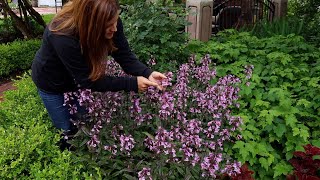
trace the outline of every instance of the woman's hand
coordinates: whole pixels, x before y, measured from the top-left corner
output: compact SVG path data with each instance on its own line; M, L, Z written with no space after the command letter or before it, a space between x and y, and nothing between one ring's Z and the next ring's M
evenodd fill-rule
M162 90L160 89L161 87L155 82L153 82L142 76L138 76L137 78L138 86L138 90L139 92L143 92L147 90L149 86L153 86L159 88L157 89Z
M163 87L158 84L158 81L160 81L167 78L165 75L159 72L155 71L153 71L148 78L151 82L157 83L159 87L158 88L159 90L163 90Z

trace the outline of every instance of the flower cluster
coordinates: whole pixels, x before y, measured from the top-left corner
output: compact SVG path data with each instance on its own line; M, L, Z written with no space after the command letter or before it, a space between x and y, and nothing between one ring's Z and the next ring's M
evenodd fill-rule
M151 173L151 169L149 168L143 168L142 170L138 172L138 176L139 180L152 180Z
M126 152L128 156L129 155L130 155L131 150L134 148L135 141L134 140L132 136L133 135L120 135L119 139L120 143L120 151L122 152Z
M132 156L136 149L146 149L154 154L151 159L158 161L165 159L164 163L181 163L191 167L198 166L202 171L202 176L207 176L214 178L223 173L231 175L239 173L241 164L233 160L224 153L224 144L233 143L233 139L242 139L238 132L242 123L241 117L233 116L231 109L238 106L236 102L238 98L240 79L232 75L228 75L217 79L217 83L211 84L216 76L215 66L211 61L210 56L204 56L198 65L194 56L187 63L181 65L176 74L169 72L165 74L168 78L157 82L166 88L164 92L150 86L147 91L141 94L116 92L94 93L88 90L83 90L76 93L67 93L65 99L73 114L77 112L77 106L70 104L77 98L81 107L85 106L88 112L84 120L75 120L75 125L89 127L90 131L84 133L90 137L87 146L92 149L101 148L113 155L121 155ZM124 76L123 72L117 64L112 61L107 62L107 75ZM151 168L143 168L138 174L139 179L151 179ZM253 66L246 66L245 71L247 78L251 78ZM155 65L155 60L151 59L150 64Z
M183 161L188 162L193 166L199 165L203 171L204 176L216 177L217 174L225 172L231 174L235 170L231 168L223 168L223 161L230 161L228 157L223 157L223 145L231 140L231 134L237 130L241 124L241 118L232 116L229 107L233 106L238 98L238 93L240 89L236 86L242 81L234 76L230 75L218 79L217 84L210 84L210 80L216 76L215 67L210 67L211 63L209 56L205 56L201 61L200 67L196 65L194 57L190 58L189 63L181 65L177 75L177 83L164 93L160 94L159 99L159 107L160 109L158 117L164 122L171 121L170 129L166 130L163 127L159 128L154 139L148 137L145 141L146 146L155 153L169 155L168 158L177 162ZM199 82L196 87L191 89L193 81ZM176 158L177 151L183 154L182 158ZM216 153L205 154L213 150ZM150 94L146 93L147 97Z

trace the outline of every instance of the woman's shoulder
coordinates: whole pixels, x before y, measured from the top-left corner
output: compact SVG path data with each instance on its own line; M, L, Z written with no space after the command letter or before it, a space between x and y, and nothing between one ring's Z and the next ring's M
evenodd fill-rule
M75 46L81 45L80 44L79 39L77 37L70 35L68 35L57 32L52 31L47 27L45 31L46 38L51 42L55 44L69 44Z

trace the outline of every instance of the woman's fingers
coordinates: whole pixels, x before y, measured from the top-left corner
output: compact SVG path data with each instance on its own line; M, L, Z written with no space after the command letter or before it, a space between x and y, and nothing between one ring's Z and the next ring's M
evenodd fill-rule
M153 72L152 72L148 79L151 80L152 78L160 80L161 79L166 79L167 77L163 74L159 72L155 71Z

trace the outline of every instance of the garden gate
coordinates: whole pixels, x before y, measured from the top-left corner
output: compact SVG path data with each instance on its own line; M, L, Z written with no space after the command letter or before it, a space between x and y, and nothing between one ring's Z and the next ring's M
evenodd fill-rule
M275 7L274 3L270 0L214 0L213 6L212 23L212 33L214 34L221 30L230 28L234 28L238 29L242 27L255 24L258 21L264 19L268 21L272 21L274 17Z

